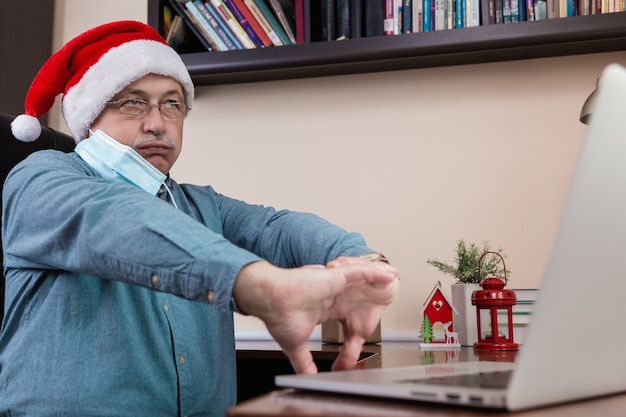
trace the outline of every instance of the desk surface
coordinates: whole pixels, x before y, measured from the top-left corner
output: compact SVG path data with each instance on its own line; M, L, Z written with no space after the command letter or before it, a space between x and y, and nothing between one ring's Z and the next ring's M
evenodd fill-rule
M384 417L459 416L500 415L504 413L434 404L417 403L351 396L344 396L287 389L280 389L240 403L228 410L227 417L258 417L299 416ZM409 342L385 342L379 345L369 345L364 348L366 352L375 353L360 364L362 368L385 367L476 360L514 361L518 352L504 352L493 354L478 354L471 348L463 348L459 350L421 351L417 343ZM540 417L560 415L571 417L606 416L623 416L626 412L626 394L514 413L515 417ZM238 349L245 351L278 349L274 344L247 343L238 343ZM316 352L335 352L340 348L335 345L325 345L312 343L310 349Z

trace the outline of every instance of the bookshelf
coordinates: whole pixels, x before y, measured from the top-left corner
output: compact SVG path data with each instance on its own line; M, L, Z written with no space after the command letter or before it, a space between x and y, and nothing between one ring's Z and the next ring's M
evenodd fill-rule
M181 57L189 70L196 86L326 76L492 62L626 50L626 12L494 25L389 36L371 37L329 42L317 42L259 49L218 52L202 52L182 53ZM162 33L162 11L165 0L148 0L148 23Z

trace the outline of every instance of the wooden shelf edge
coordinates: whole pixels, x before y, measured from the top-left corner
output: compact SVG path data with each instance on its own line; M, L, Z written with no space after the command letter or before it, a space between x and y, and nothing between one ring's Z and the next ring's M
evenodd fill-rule
M197 86L326 76L481 63L626 50L626 12L494 25L432 32L362 38L331 42L323 42L239 51L191 53L181 55ZM158 7L149 6L159 0L149 0L148 23L157 29L162 19Z

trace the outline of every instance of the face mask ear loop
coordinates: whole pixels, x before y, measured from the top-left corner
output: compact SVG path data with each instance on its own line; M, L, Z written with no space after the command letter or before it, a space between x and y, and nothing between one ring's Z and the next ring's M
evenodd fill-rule
M164 181L163 184L162 184L172 201L173 205L176 209L179 209L175 200L173 194L170 189Z

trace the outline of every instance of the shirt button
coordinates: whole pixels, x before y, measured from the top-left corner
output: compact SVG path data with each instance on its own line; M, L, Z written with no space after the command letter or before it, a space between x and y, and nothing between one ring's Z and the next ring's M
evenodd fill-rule
M213 291L208 291L206 294L206 299L208 303L212 303L215 302L216 295L215 294Z
M179 361L181 365L185 363L185 358L182 354L181 356L180 354Z
M151 281L153 285L158 285L160 281L159 277L157 275L153 275L151 278Z
M169 309L169 305L165 304L163 307L163 308L165 312L169 312L170 308Z

